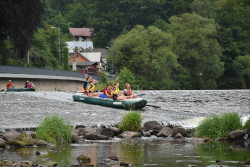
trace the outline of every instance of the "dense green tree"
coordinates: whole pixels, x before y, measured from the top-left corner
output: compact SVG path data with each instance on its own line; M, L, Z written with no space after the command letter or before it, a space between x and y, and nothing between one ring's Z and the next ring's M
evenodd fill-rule
M9 39L1 39L0 42L0 65L5 65L9 64L9 58L11 58L12 53L13 55L12 50L13 46L10 41Z
M114 40L113 47L113 58L115 69L119 69L117 72L125 67L131 71L135 75L139 81L139 86L143 89L172 89L174 86L174 80L172 79L173 71L178 65L176 55L172 51L174 44L175 40L172 35L164 32L157 28L153 26L146 28L142 26L137 26L126 34L121 36ZM108 62L112 61L111 53L108 57Z
M119 74L118 75L118 81L120 85L120 88L123 89L128 82L130 84L132 89L135 89L136 88L135 83L135 79L133 73L125 67L122 69L121 69Z
M189 78L193 89L216 89L216 81L223 73L223 64L220 60L221 54L221 49L218 42L215 38L217 26L213 19L207 19L200 16L196 14L184 14L178 17L174 16L170 18L171 25L171 29L172 33L176 39L176 53L178 57L178 61L182 66L185 70L185 71L189 73L191 77Z
M203 17L212 18L214 18L216 14L215 1L218 1L216 0L195 0L190 4L190 8L193 10L191 11Z
M241 84L237 77L237 75L233 67L233 62L236 57L241 56L248 55L250 52L250 18L249 20L250 12L249 8L250 6L250 1L244 0L221 0L216 3L217 7L216 20L219 24L221 28L218 32L219 40L220 44L223 49L223 55L222 59L225 63L225 72L221 80L220 88L227 88L225 89L234 88L238 88L238 85Z
M250 54L245 56L240 56L236 57L236 58L233 63L233 67L237 75L240 82L241 82L241 86L237 88L244 88L242 89L250 88Z
M62 51L63 65L63 70L69 70L69 66L68 63L69 57L68 59L69 55L69 51L67 47L63 47Z
M6 35L6 38L0 40L5 40L8 36L13 44L16 50L16 54L18 58L25 58L27 54L27 52L31 45L32 39L33 34L37 27L40 23L43 9L42 3L40 1L34 0L20 0L16 1L10 0L6 0L8 1L0 1L1 10L0 11L0 31L1 35Z
M108 81L108 77L106 73L102 71L101 75L100 82L106 84Z

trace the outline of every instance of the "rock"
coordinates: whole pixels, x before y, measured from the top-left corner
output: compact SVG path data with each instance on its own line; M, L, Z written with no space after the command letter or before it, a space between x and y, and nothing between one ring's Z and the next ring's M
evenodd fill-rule
M45 163L43 164L49 166L47 167L58 166L56 162L55 162L50 161Z
M114 137L114 133L112 129L108 128L100 128L98 129L97 130L97 134L102 135L109 137L112 137L110 138Z
M250 165L250 158L249 158L245 161L244 165Z
M6 144L4 139L0 138L0 147L5 147Z
M153 134L153 130L146 131L142 130L142 132L143 136L148 137L149 137Z
M97 134L97 128L84 128L80 130L80 135L86 137L88 135L93 134Z
M36 155L38 156L42 154L38 151L36 151Z
M15 139L21 134L18 132L6 132L2 135L3 137L6 141L16 140Z
M120 166L125 167L129 167L129 163L125 162L120 162Z
M72 143L75 143L82 144L82 142L84 142L83 138L75 134L72 134L72 140L71 138Z
M111 156L108 158L114 161L119 161L119 158L115 156Z
M119 135L119 137L124 138L131 138L140 137L143 135L139 132L126 131L122 133Z
M143 126L143 130L146 131L152 130L156 132L160 132L158 131L162 128L162 124L161 126L157 121L147 121L149 122L145 122Z
M32 131L22 131L25 133L29 134L32 138L36 138L36 132Z
M43 140L35 140L35 143L34 144L39 147L45 147L50 145L52 145Z
M80 135L80 131L77 129L73 129L71 133L73 135L79 136Z
M74 129L84 128L87 126L83 125L76 125L76 128Z
M109 138L110 137L102 135L94 134L86 134L85 138L88 140L108 140Z
M179 133L177 133L174 138L177 139L183 139L183 136Z
M121 134L123 132L117 127L110 127L111 130L113 130L114 135L117 136Z
M189 165L186 167L197 167L197 165Z
M159 132L157 135L157 137L167 137L172 136L172 129L168 127L163 127Z
M25 160L27 161L22 161L21 163L21 167L32 167L33 166L33 162L31 161L29 161Z
M188 133L186 132L185 128L181 127L174 127L172 130L172 136L176 136L177 133L179 133L184 137L186 137Z
M33 139L29 133L23 132L17 137L15 138L17 139L12 140L8 140L7 144L12 145L19 147L22 146L33 146L34 144L34 143Z
M17 166L17 164L15 162L7 160L4 158L0 161L0 165L3 166Z
M77 160L79 164L86 164L91 162L91 160L88 156L84 155L79 155L81 156L77 157Z
M229 138L232 140L243 140L246 135L248 136L248 135L245 130L234 130L236 131L231 131L229 134Z

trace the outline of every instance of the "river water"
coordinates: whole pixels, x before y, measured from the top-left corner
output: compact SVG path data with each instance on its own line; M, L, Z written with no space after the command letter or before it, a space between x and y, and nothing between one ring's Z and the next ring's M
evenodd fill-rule
M112 155L118 156L122 160L129 162L134 166L186 166L190 164L200 166L214 166L218 165L227 166L242 166L245 159L250 157L250 149L247 143L220 143L198 144L189 139L182 141L177 141L170 139L157 139L153 137L150 138L126 140L116 139L104 142L98 141L92 142L88 141L82 145L73 145L59 149L57 153L51 153L47 147L42 150L38 150L41 148L31 148L7 149L0 153L0 158L6 157L11 160L17 161L27 159L35 161L41 161L35 154L37 150L44 152L44 156L48 157L57 162L62 166L70 164L76 164L76 157L82 154L86 154L90 156L94 165L98 166L102 166L102 159ZM0 92L0 132L4 132L6 129L35 127L47 116L55 114L60 116L70 121L73 126L78 125L85 125L89 126L96 125L110 125L119 123L124 115L128 113L129 111L75 102L72 99L73 92ZM148 102L147 106L138 112L142 113L143 122L154 120L158 121L165 125L169 123L181 125L185 127L196 127L203 118L215 114L222 114L230 112L238 112L242 117L243 123L250 115L250 90L185 90L181 91L173 90L167 90L163 91L134 91L138 94L142 93L146 94L144 97ZM223 160L223 164L217 164L215 160Z

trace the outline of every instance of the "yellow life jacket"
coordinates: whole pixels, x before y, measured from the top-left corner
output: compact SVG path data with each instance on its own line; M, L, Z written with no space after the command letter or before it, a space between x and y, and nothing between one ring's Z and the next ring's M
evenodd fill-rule
M88 94L90 91L93 92L94 92L95 88L95 85L92 83L91 83L87 86L91 88L87 89Z
M117 94L118 96L119 92L119 88L116 86L115 85L112 89L112 95L115 94ZM115 92L114 90L115 88Z

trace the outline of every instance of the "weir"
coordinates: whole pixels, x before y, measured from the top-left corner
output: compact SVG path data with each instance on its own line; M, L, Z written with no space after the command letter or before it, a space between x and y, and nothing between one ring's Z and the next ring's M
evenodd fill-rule
M87 75L79 72L60 70L45 69L39 68L20 67L16 66L0 66L0 90L2 90L6 89L6 83L10 80L11 80L13 85L17 88L23 88L27 80L31 81L34 84L37 91L80 91L82 88L83 83L86 79ZM99 79L95 77L91 77L94 78L98 80Z

